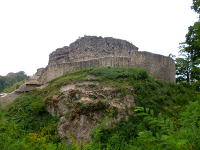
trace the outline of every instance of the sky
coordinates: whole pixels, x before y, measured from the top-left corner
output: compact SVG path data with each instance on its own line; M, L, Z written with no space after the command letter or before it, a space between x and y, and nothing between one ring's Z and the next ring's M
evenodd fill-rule
M37 68L46 67L48 63L49 54L56 49L68 45L84 35L93 35L107 37L112 37L126 40L138 47L140 51L147 51L167 56L171 53L177 56L179 48L179 43L184 42L188 27L198 20L198 16L190 8L192 4L192 0L0 0L0 75L5 75L10 72L25 71L29 76L36 72Z

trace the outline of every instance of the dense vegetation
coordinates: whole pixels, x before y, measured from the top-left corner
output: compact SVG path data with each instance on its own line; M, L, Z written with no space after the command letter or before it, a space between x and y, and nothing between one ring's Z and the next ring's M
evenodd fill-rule
M31 92L31 93L24 94L17 98L15 102L9 106L8 110L1 110L0 117L0 148L3 150L56 150L104 150L135 150L160 150L164 149L175 150L196 150L200 149L199 139L200 141L200 94L190 85L176 84L160 82L149 76L144 70L129 68L118 68L103 67L99 68L89 69L74 72L58 78L50 82L48 87L44 89ZM98 127L92 131L93 139L90 143L86 143L82 146L78 145L74 139L73 145L66 145L68 139L60 139L57 132L57 128L58 118L53 117L46 112L44 101L46 97L52 96L57 93L60 87L66 84L86 80L90 80L86 77L89 75L94 75L96 81L103 85L113 86L121 89L126 94L126 89L127 85L132 87L135 97L137 107L133 108L134 114L130 116L128 120L122 120L113 127L106 126L106 120L102 120Z
M185 41L182 45L181 53L182 57L176 59L177 71L177 80L178 84L166 83L158 81L148 75L144 70L127 68L112 68L106 67L89 69L73 72L49 82L49 86L42 90L39 90L24 94L19 97L5 110L0 109L0 149L3 150L164 150L200 150L200 92L200 32L200 22L199 20L190 27ZM135 96L135 101L137 106L133 108L134 115L129 116L128 120L122 120L112 127L106 125L106 120L102 120L100 124L91 132L93 138L91 143L86 143L82 146L77 144L75 140L71 145L67 145L67 139L60 139L57 130L58 117L53 117L46 111L44 102L46 98L54 95L58 92L60 87L69 83L87 80L86 75L95 75L96 79L100 84L105 85L113 86L122 90L124 94L127 94L126 86L131 86L134 90L132 91ZM10 78L0 77L0 92L5 88L21 80ZM199 14L200 12L200 4L199 0L193 0L192 9ZM6 90L9 91L19 86L18 84Z
M177 81L180 82L188 82L186 83L191 84L195 83L196 86L199 91L200 91L200 1L198 0L193 0L193 3L192 8L199 16L198 20L191 26L188 28L188 32L185 37L186 38L185 42L181 43L181 49L179 53L180 55L180 57L176 58L177 77Z
M27 79L29 77L24 73L26 72L21 71L20 72L14 73L9 73L8 75L4 76L0 76L0 92L4 91L5 89L5 92L10 92L16 88L20 87L18 86L21 85L23 80ZM10 89L7 89L5 88L9 88ZM10 87L12 86L12 88L10 88ZM19 83L16 82L21 82ZM13 86L11 85L15 85Z

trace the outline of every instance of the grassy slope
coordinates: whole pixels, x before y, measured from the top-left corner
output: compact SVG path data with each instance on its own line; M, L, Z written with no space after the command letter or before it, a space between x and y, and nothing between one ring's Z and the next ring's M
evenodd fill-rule
M11 86L4 89L3 92L6 93L10 93L14 91L20 87L21 85L25 83L25 80L17 82Z
M10 73L6 76L0 76L0 92L12 92L10 91L14 90L14 88L20 85L20 80L21 81L23 81L27 79L29 77L22 71L15 73ZM8 88L7 90L9 91L4 91L7 87ZM18 81L19 83L17 83ZM11 87L13 88L10 88Z
M58 119L49 115L45 110L44 101L46 97L50 97L58 93L60 87L69 83L73 83L85 80L96 80L103 86L108 85L119 88L125 96L127 92L126 87L132 87L135 95L135 100L138 107L134 108L135 115L131 116L128 121L122 121L112 128L104 125L103 123L93 131L93 136L94 138L91 144L86 144L82 149L111 149L109 150L130 149L199 149L198 141L200 137L199 134L199 127L200 123L199 118L200 112L199 95L189 88L186 88L181 85L160 82L149 76L144 70L127 68L118 68L102 67L100 68L89 69L73 72L51 81L48 87L42 90L29 93L21 96L12 104L8 110L0 112L1 121L0 124L0 147L2 150L17 149L24 150L28 149L32 150L45 149L51 150L74 149L81 149L76 143L71 146L65 146L58 136L56 129ZM92 79L86 78L89 75L93 75L96 77Z

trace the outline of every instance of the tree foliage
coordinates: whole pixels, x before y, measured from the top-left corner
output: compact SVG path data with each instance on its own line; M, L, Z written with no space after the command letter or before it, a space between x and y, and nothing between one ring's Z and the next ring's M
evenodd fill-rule
M181 84L164 83L156 80L148 75L144 70L129 68L119 68L101 67L99 68L92 68L74 72L51 81L46 88L26 93L17 98L8 108L8 110L2 111L0 108L0 149L3 150L59 150L148 150L173 150L195 150L200 149L199 143L200 137L200 123L199 119L200 113L200 98L190 86L185 87ZM111 125L109 122L114 116L106 111L104 120L99 120L99 125L92 131L92 141L83 145L80 145L75 141L69 145L65 144L67 139L61 139L58 134L57 129L58 118L49 114L45 107L45 99L50 96L57 94L62 86L71 83L78 83L81 81L94 81L94 79L88 79L89 74L95 76L95 80L106 87L114 86L120 88L126 96L130 92L127 87L131 88L134 95L134 101L137 106L132 109L133 113L130 115ZM92 105L90 109L86 110L92 113L96 106Z
M188 83L195 82L199 81L200 79L200 20L194 23L195 24L188 28L188 32L185 37L186 37L186 39L184 43L181 43L181 48L180 53L182 57L176 59L177 71L177 81L187 81ZM200 1L198 0L193 0L193 4L192 9L199 14L200 14Z
M0 91L1 93L4 89L9 87L13 85L18 82L22 81L28 78L28 76L24 73L26 72L21 71L20 72L14 73L10 73L5 76L0 76Z
M183 58L177 58L176 61L176 68L177 82L186 81L187 81L188 84L190 82L191 72L191 68L190 64L189 59Z
M192 9L196 12L200 14L200 1L198 0L193 0L193 2Z

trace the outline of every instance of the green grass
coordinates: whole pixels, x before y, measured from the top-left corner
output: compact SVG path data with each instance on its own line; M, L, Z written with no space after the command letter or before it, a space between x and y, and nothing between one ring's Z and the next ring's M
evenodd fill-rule
M24 79L23 81L18 82L11 86L3 90L4 93L10 93L17 89L23 84L25 83Z
M103 79L112 79L110 80L124 79L131 78L135 80L144 80L148 78L148 75L146 71L142 69L130 68L121 68L105 67L98 67L100 68L96 68L89 71L89 73L94 75L99 76Z
M0 149L5 150L28 150L26 149L35 150L104 150L164 150L185 150L196 150L200 149L199 144L200 136L200 123L199 119L200 113L200 95L189 86L172 83L165 83L157 80L148 75L145 70L130 68L121 68L101 67L99 68L94 68L81 70L69 73L63 76L49 82L49 86L44 89L35 91L21 95L14 103L10 105L8 110L0 110ZM70 146L66 146L60 138L57 132L58 117L52 117L46 110L44 101L47 97L51 97L55 95L59 95L59 88L65 85L90 80L100 83L97 85L88 85L92 88L107 86L111 86L120 90L122 94L121 97L131 94L134 95L134 99L137 107L133 109L134 114L129 116L128 120L123 120L112 126L107 126L107 121L103 120L92 133L93 140L88 144L81 146L79 146L76 142ZM98 105L86 107L80 105L78 109L82 109L86 113L106 108L103 102L98 104ZM113 117L115 113L113 109L105 111L105 116ZM94 78L86 78L91 74Z

